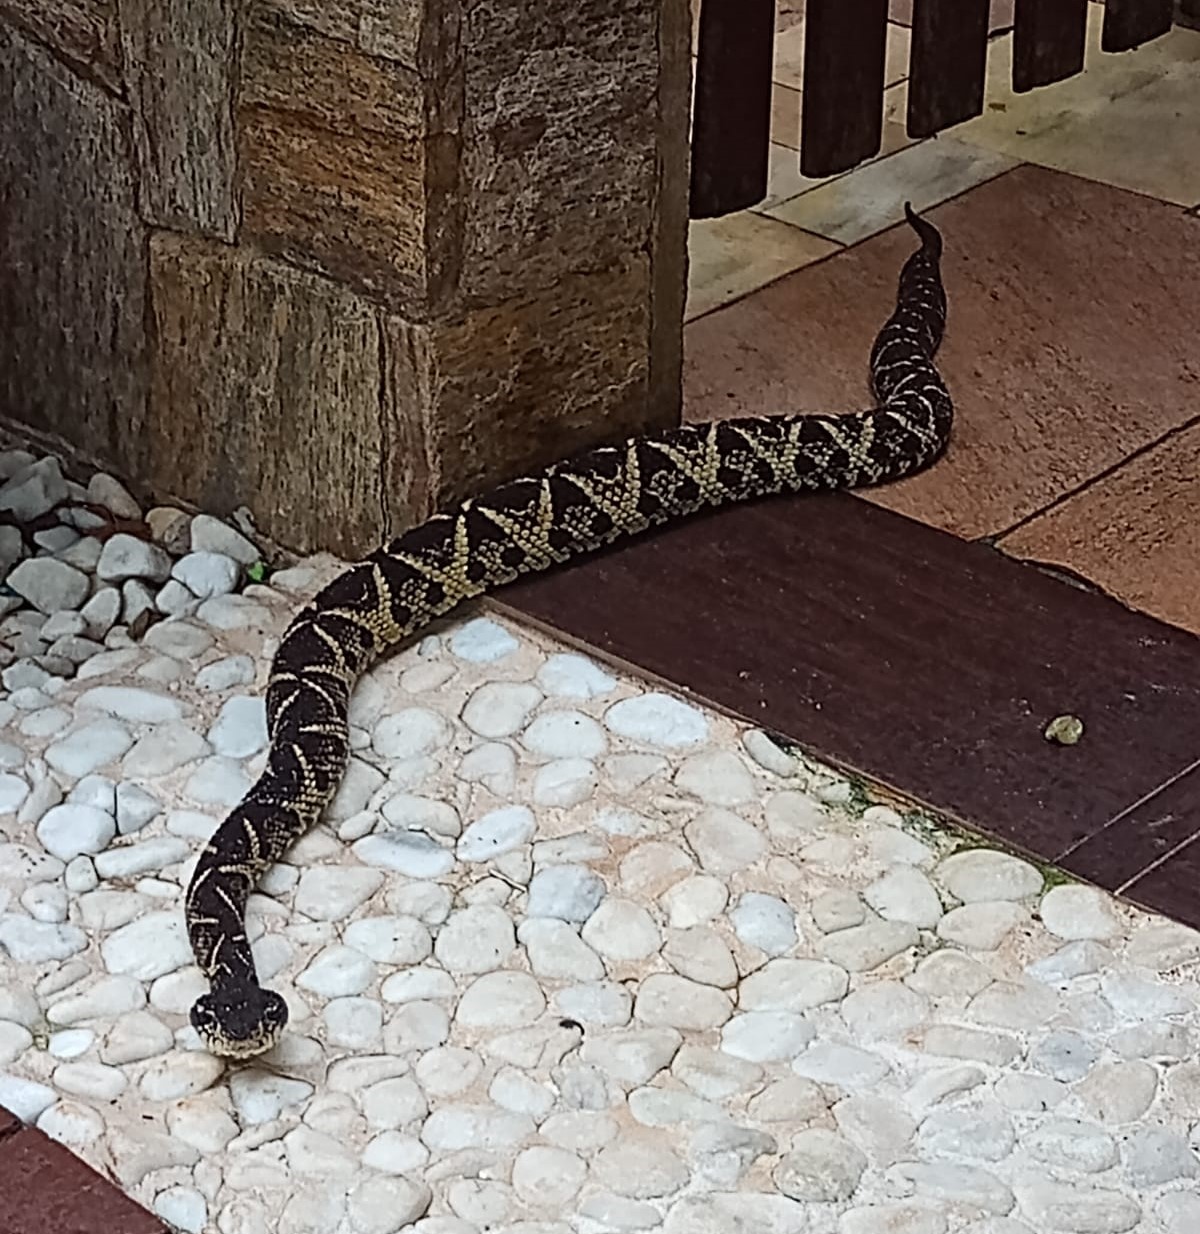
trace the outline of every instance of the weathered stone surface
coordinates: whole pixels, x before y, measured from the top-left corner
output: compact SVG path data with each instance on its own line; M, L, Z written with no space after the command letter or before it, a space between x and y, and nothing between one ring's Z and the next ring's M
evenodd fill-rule
M0 405L39 431L62 437L83 453L122 462L137 433L144 410L147 370L145 359L146 239L135 209L135 184L120 104L37 45L0 27L0 242Z
M113 92L121 90L121 59L118 28L118 0L0 0L0 18L6 19L52 49L65 59L86 66L92 76Z
M377 541L383 524L379 482L382 448L378 403L381 380L379 328L375 311L353 294L316 276L224 247L159 234L151 244L155 339L152 408L146 427L144 468L165 491L184 494L207 510L223 515L246 503L264 530L302 551L319 545L338 552L357 552Z
M318 268L363 290L386 297L401 310L418 311L429 291L427 230L438 225L437 213L446 207L440 196L431 201L427 188L426 84L412 68L369 56L340 39L294 23L273 6L253 4L245 24L238 115L246 232L267 248Z
M236 6L233 0L196 4L191 0L122 0L121 31L129 95L133 106L133 130L140 172L141 208L148 223L186 231L198 231L231 241L237 221L235 181L236 157L231 100L235 64Z
M293 23L351 44L371 55L416 67L423 8L432 8L435 21L439 10L449 7L445 0L437 5L424 6L421 0L259 0L263 9L281 14Z
M388 495L397 502L396 520L422 513L575 450L653 427L663 429L676 421L670 405L647 406L651 269L643 256L611 271L563 276L554 288L467 314L464 320L443 326L412 326L393 318L387 325L391 367Z
M462 33L466 107L471 122L464 134L461 191L468 203L463 244L462 291L467 300L493 303L518 291L553 285L563 271L605 267L649 243L653 217L659 0L611 0L565 10L556 0L480 0L472 5ZM585 254L578 247L582 236L587 237ZM622 201L622 210L611 210L613 200Z

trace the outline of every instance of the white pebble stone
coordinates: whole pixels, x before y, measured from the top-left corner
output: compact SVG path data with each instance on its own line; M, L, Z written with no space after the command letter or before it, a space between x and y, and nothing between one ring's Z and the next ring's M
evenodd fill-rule
M540 690L531 684L519 682L491 682L477 688L466 702L462 712L462 720L471 731L482 737L492 740L512 736L520 730L543 697Z
M793 1058L816 1037L816 1030L805 1019L793 1013L777 1011L740 1013L725 1024L721 1032L722 1050L738 1058L756 1062L785 1060Z
M23 1122L31 1125L58 1099L53 1088L17 1075L0 1073L0 1104Z
M706 809L684 827L684 835L705 871L726 877L751 865L767 853L767 842L762 833L739 815L720 807L711 807Z
M19 964L40 964L48 961L65 959L83 950L87 945L87 936L75 926L69 924L32 921L25 917L12 914L0 914L0 944L8 953L10 958Z
M605 895L605 887L602 879L587 867L572 865L561 865L540 869L530 882L528 897L527 914L531 917L552 917L571 922L584 922L591 916Z
M525 1202L537 1205L547 1205L559 1210L570 1204L582 1186L587 1174L587 1165L579 1156L567 1150L545 1145L535 1145L525 1149L517 1155L512 1168L512 1181L515 1192Z
M150 1100L156 1102L173 1101L196 1095L212 1086L225 1070L225 1063L220 1059L203 1051L175 1050L160 1057L143 1074L139 1083L140 1092Z
M407 966L419 964L432 953L432 941L428 928L417 918L410 916L375 916L358 919L347 927L344 936L346 943L378 963Z
M193 801L202 805L211 805L228 809L238 804L251 788L252 782L238 761L219 755L213 755L203 760L189 777L184 786L184 793Z
M336 944L321 951L296 979L297 985L325 998L343 997L361 994L375 978L375 965L370 959L351 947Z
M1013 929L1028 919L1028 913L1021 905L1008 900L974 901L950 911L937 924L937 934L948 942L974 950L996 950Z
M18 1059L33 1043L33 1035L25 1026L5 1020L0 1020L0 1066L8 1066Z
M684 929L710 921L724 911L728 900L728 889L723 881L711 875L693 875L675 884L664 893L663 902L669 914L669 923L672 927Z
M28 888L21 894L20 903L35 920L50 923L59 923L67 920L68 902L65 888L57 884L40 883Z
M483 1063L478 1054L463 1047L443 1046L426 1051L419 1056L414 1066L416 1076L425 1092L440 1097L450 1096L469 1089L482 1074Z
M480 783L496 797L503 798L511 796L516 784L516 755L512 749L500 742L487 742L472 749L463 757L458 769L458 778L467 783Z
M944 909L936 890L928 878L919 870L907 864L893 867L863 890L863 900L882 917L888 920L904 921L924 929L933 928L943 915Z
M47 1043L48 1052L54 1057L62 1061L68 1061L78 1057L87 1052L95 1040L95 1033L90 1029L66 1029L51 1033Z
M358 1184L348 1197L347 1207L355 1234L394 1234L402 1229L415 1228L414 1223L426 1213L432 1200L432 1191L423 1181L383 1176L367 1178Z
M1022 859L991 849L975 848L949 856L937 867L937 877L950 893L964 903L986 900L1018 900L1037 894L1043 887L1043 878L1036 868Z
M22 777L14 774L5 773L0 775L0 814L15 813L25 800L29 792L29 785Z
M188 725L181 723L158 726L137 741L126 757L125 764L128 773L149 777L166 775L210 753L211 748L203 737Z
M684 760L675 776L675 783L681 789L712 805L731 806L743 804L753 799L755 791L753 778L742 759L728 751L716 750L695 754Z
M606 710L604 724L611 732L627 739L666 749L684 748L701 744L708 738L708 721L699 709L671 696L656 691L618 701Z
M612 691L616 685L615 679L591 660L575 653L559 653L549 656L537 673L537 682L547 695L579 699L587 699L601 696Z
M607 747L607 739L602 727L597 721L581 712L569 709L546 711L535 718L522 733L521 740L523 745L537 756L553 759L593 759L602 755Z
M468 974L484 973L500 968L517 947L513 920L502 908L489 904L476 904L452 913L439 932L434 943L434 956L448 971Z
M825 958L852 972L864 972L879 966L916 944L918 940L917 928L906 922L890 922L881 919L824 936L820 943L820 950Z
M123 1072L117 1068L100 1063L80 1062L65 1062L54 1069L53 1083L60 1091L100 1101L112 1101L124 1091L128 1082Z
M93 1144L102 1137L105 1129L104 1121L97 1111L81 1102L62 1100L43 1112L37 1120L37 1128L50 1138L69 1146L84 1148Z
M145 873L158 872L184 859L190 853L189 846L182 840L172 836L162 836L98 853L94 859L95 869L102 879L129 879Z
M384 1173L396 1175L410 1175L419 1171L429 1159L429 1150L414 1136L394 1130L386 1130L375 1136L364 1148L362 1160L367 1167Z
M580 804L591 796L598 782L598 774L595 763L588 759L571 757L556 760L541 767L535 775L533 786L533 799L536 805L563 808L567 808Z
M877 1040L903 1038L924 1021L928 1013L927 1000L923 995L897 981L879 981L861 987L849 993L842 1001L840 1008L841 1016L858 1042L873 1042Z
M731 951L718 931L705 924L681 929L671 929L662 952L663 958L681 975L694 981L723 988L732 988L738 981L738 969Z
M1117 936L1121 931L1121 924L1113 908L1111 897L1095 888L1082 885L1059 885L1051 889L1043 896L1040 907L1040 917L1045 928L1057 937L1070 940L1102 940Z
M217 754L239 759L245 759L265 748L268 740L266 721L265 700L260 697L236 695L226 700L207 735L207 739Z
M730 997L721 990L695 982L674 974L654 973L643 980L637 992L635 1010L635 1016L645 1024L698 1031L720 1027L728 1020L732 1012Z
M488 860L526 844L533 836L536 825L532 812L526 806L505 806L487 813L466 828L458 842L457 853L460 859L472 862Z
M535 1131L532 1121L526 1116L485 1106L458 1104L445 1104L433 1110L420 1132L422 1141L435 1152L447 1153L476 1148L490 1150L507 1149L513 1144L522 1142Z
M774 958L743 981L739 993L739 1006L749 1009L802 1011L841 999L849 987L849 976L845 967L825 961L803 958Z
M48 747L45 752L46 761L55 770L70 778L79 778L119 758L127 752L133 744L133 739L126 727L116 720L102 719L81 725Z
M104 1038L100 1048L100 1056L103 1062L116 1066L124 1065L157 1057L167 1052L174 1043L174 1037L169 1027L155 1015L143 1010L134 1010L119 1016Z
M331 1045L360 1051L371 1048L377 1044L382 1031L383 1019L383 1010L380 1004L373 999L361 997L343 997L334 999L327 1003L322 1013L325 1026L325 1038Z
M775 896L757 892L745 892L728 915L740 941L773 956L781 955L796 945L798 938L794 911L786 902Z
M120 835L127 835L140 830L161 813L163 805L158 798L137 784L126 781L117 786L115 795L117 828Z
M520 971L495 971L479 976L467 989L458 1003L455 1015L456 1021L466 1029L485 1028L518 1028L533 1023L545 1009L545 997L536 980L528 974Z
M294 904L297 911L315 920L328 921L343 921L375 893L383 883L383 875L377 870L353 866L317 866L303 871L299 878Z
M662 942L661 933L648 911L635 901L612 896L603 901L590 916L582 930L582 939L609 961L624 962L645 959L658 951Z
M101 946L101 954L108 972L115 974L126 974L142 981L148 981L171 972L191 962L192 955L181 913L163 911L150 913L116 930L105 939Z
M517 641L501 624L486 618L477 618L466 623L456 630L450 640L450 649L456 657L474 663L493 663L517 651L519 646Z
M84 691L77 701L79 708L104 712L120 720L136 723L162 724L181 720L183 710L181 704L175 699L157 692L129 686L97 686Z
M446 744L450 735L450 726L440 714L424 708L408 708L382 717L374 727L372 734L372 746L376 753L388 759L404 759L432 753Z
M195 684L198 689L207 692L219 692L243 685L247 685L254 681L255 675L254 661L247 655L232 655L209 664L196 673Z
M232 1070L229 1081L230 1093L236 1110L243 1125L259 1125L273 1121L285 1111L305 1103L313 1092L313 1086L304 1081L277 1075L257 1069Z
M384 803L381 811L385 820L395 829L416 831L456 838L461 833L461 821L456 808L442 801L402 792L391 797Z
M155 1196L153 1207L156 1214L185 1234L203 1234L208 1218L208 1207L204 1196L194 1188L173 1185Z
M456 994L456 986L451 976L438 968L428 967L418 967L393 974L386 979L381 988L381 995L386 1002L397 1003L419 1000L451 998Z
M593 949L582 940L574 928L566 922L552 918L531 918L522 922L517 932L517 937L526 950L532 970L537 976L557 980L569 980L597 981L605 976L605 968L603 962Z

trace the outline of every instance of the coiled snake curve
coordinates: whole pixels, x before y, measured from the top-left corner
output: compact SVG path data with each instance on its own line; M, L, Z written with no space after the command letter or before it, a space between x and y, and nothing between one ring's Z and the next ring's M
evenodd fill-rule
M263 872L315 823L340 782L349 757L348 702L355 681L377 655L469 599L528 572L540 571L649 528L705 509L786 492L851 488L896 479L934 462L947 443L952 422L952 401L932 361L944 331L946 304L940 274L941 234L906 205L906 216L922 244L902 266L895 309L873 344L870 359L871 382L878 404L873 410L841 415L782 415L691 425L593 450L501 486L413 528L333 580L289 625L273 661L266 697L270 746L264 773L204 846L187 890L185 910L191 946L211 989L193 1004L190 1019L209 1052L238 1060L261 1054L276 1044L288 1018L284 999L259 984L243 918L248 898Z

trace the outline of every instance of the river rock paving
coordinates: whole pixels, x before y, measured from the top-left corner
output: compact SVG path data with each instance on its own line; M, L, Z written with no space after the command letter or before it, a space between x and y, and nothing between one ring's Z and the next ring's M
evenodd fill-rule
M49 648L98 625L18 623L0 711L0 1103L69 1146L186 1234L634 1234L1152 1234L1193 1234L1200 1226L1200 933L1150 915L886 804L754 730L641 683L485 610L475 610L384 660L359 685L352 704L353 763L325 821L270 872L251 902L249 924L261 977L287 998L292 1018L285 1040L262 1061L229 1067L200 1050L186 1011L204 985L186 945L181 898L197 849L264 764L263 688L269 658L289 617L338 566L319 558L232 592L257 556L231 527L159 516L165 559L110 540L94 559L61 536L94 598L138 578L158 596L172 581L192 590L184 608L77 661ZM23 476L7 500L33 509L59 491L59 473L46 466ZM45 606L83 603L69 575L13 591ZM112 595L96 621L122 613ZM131 508L103 482L95 493Z

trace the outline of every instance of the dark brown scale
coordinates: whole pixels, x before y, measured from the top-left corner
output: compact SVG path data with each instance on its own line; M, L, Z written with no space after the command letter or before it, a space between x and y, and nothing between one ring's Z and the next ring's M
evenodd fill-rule
M619 537L709 508L773 493L876 483L913 472L937 459L950 437L952 402L932 362L943 332L947 307L939 273L940 235L906 207L907 219L921 238L921 248L906 261L899 276L896 308L871 346L870 366L876 409L842 416L777 416L684 427L613 449L593 450L499 489L415 527L330 583L292 623L279 646L266 695L271 746L265 772L203 850L186 894L189 940L212 989L193 1006L191 1020L210 1051L244 1059L271 1048L287 1021L286 1006L278 995L259 986L243 920L247 898L264 870L312 825L338 786L349 755L347 709L354 680L382 650L456 607L462 600L522 574L582 555ZM547 491L552 512L548 527L542 515Z

